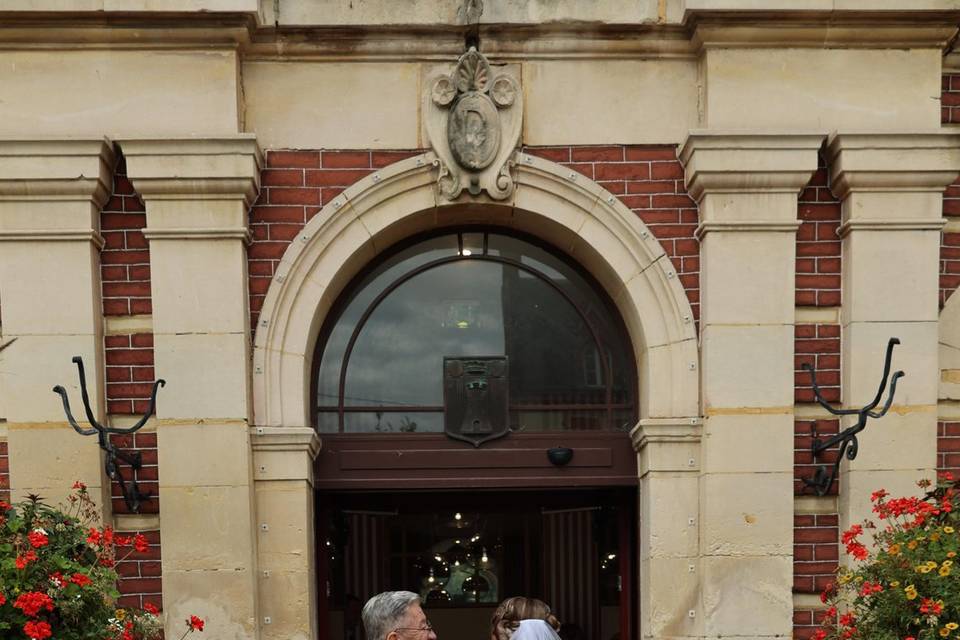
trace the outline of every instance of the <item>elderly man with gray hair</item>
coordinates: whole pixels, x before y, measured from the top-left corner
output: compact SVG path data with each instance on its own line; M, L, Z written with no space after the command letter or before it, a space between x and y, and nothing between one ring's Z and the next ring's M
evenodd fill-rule
M367 640L438 640L434 631L421 607L421 599L417 594L407 591L392 591L378 594L369 599L362 610L362 618Z

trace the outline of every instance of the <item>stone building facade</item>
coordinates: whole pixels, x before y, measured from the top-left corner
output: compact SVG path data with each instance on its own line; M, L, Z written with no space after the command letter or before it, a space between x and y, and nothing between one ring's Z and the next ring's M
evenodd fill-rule
M170 633L189 612L203 615L214 638L340 638L344 604L331 596L325 493L368 496L396 489L424 492L427 477L471 500L477 489L536 491L557 502L574 488L616 486L627 492L631 522L622 532L616 630L635 638L809 637L820 605L818 596L838 562L838 532L868 515L871 491L911 492L918 478L960 467L960 300L960 134L960 59L953 53L960 8L953 0L528 0L318 0L0 0L0 500L36 492L56 501L79 478L99 497L105 522L149 535L150 554L120 566L125 603L163 605ZM461 237L480 229L547 247L588 275L624 327L632 370L628 428L615 434L551 433L532 463L497 443L436 445L435 456L486 457L475 483L432 461L421 472L369 461L317 425L317 371L327 329L365 274L399 246L445 229ZM893 363L905 372L889 414L860 434L860 450L825 496L812 495L803 480L814 474L813 439L847 427L816 404L803 363L815 366L824 397L842 407L862 407L875 395L888 338L900 338ZM93 441L74 434L51 387L62 383L77 405L76 354L85 361L94 417L122 428L146 411L154 378L165 378L152 421L134 435L114 436L114 444L143 456L136 480L153 497L131 513ZM574 448L570 469L551 467L540 451L556 444ZM410 445L365 434L364 452L410 452ZM591 454L633 470L629 480L590 470Z

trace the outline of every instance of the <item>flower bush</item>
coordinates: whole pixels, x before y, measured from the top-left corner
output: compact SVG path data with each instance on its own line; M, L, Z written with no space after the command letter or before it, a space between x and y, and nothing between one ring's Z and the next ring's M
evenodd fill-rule
M0 500L0 638L43 640L155 640L161 636L162 626L157 609L149 604L144 610L118 608L115 603L118 598L116 564L131 554L147 552L148 542L141 534L130 536L116 534L110 527L97 526L96 509L83 483L75 483L68 506L62 510L50 507L35 495L14 506ZM203 629L203 621L192 615L184 634Z
M829 607L824 616L822 625L813 636L815 640L939 640L943 638L960 638L960 558L960 492L953 474L943 473L934 487L930 481L920 481L919 486L927 491L922 497L890 498L883 489L872 494L873 510L881 523L866 522L862 525L855 525L843 533L841 539L846 551L854 560L851 566L838 570L836 583L829 586L820 597ZM872 551L861 541L866 531L871 531L874 543Z

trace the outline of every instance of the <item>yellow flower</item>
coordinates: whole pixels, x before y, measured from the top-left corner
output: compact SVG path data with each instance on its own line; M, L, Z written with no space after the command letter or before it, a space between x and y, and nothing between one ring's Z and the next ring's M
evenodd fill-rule
M952 631L952 630L956 630L960 625L954 622L950 622L945 624L945 628Z
M918 594L914 585L909 585L904 589L907 600L912 600L917 598Z
M895 588L900 586L900 582L898 581L891 581L889 584L889 586Z
M929 565L925 564L921 565L919 565L914 569L918 572L925 574L929 573L932 569Z
M946 637L948 636L950 632L948 629L944 628L939 631L939 635L942 637Z
M901 552L901 548L899 544L894 544L892 545L891 545L888 551L889 555L895 556L900 554Z
M861 576L856 576L854 579L855 582L859 584L859 583L863 582L864 578Z
M948 566L944 566L939 569L938 573L941 577L945 577L950 575L952 569Z
M126 611L122 609L118 609L116 610L115 611L115 618L119 620L123 620L124 619L126 615Z
M838 579L838 583L842 585L847 583L849 582L851 578L849 574L841 574Z
M942 530L946 533L950 534L954 533L955 529L954 528L950 526L947 526Z
M939 541L940 537L941 537L939 533L935 532L930 535L930 541L935 542Z
M944 562L943 560L942 566L950 567L954 563L950 560L945 560Z
M917 548L918 542L915 540L910 540L907 545L908 549L913 550Z

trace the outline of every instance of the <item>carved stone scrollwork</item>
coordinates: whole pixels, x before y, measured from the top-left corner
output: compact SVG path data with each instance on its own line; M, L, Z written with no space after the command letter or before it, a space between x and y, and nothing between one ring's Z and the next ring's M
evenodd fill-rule
M505 66L494 68L482 54L472 47L458 61L452 73L437 72L430 78L424 100L424 119L431 146L438 157L438 188L441 196L448 200L455 200L465 188L474 197L485 191L491 198L499 200L508 198L514 190L511 156L519 141L522 115L522 97L516 69Z

